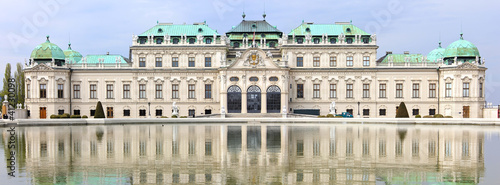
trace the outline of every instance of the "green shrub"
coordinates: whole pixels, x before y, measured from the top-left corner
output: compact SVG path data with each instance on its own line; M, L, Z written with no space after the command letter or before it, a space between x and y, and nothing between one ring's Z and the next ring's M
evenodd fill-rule
M84 118L89 118L85 115L84 114L81 118L83 119Z
M180 118L187 118L187 116L180 116Z
M331 118L333 118L335 116L331 114L327 114L326 117Z
M102 105L100 101L98 101L95 112L94 118L105 118L105 116Z
M79 115L71 115L70 118L81 118L81 116Z
M409 115L404 102L401 102L398 109L397 108L396 118L409 118Z
M161 118L169 118L166 116L161 116Z
M54 114L50 116L50 119L58 119L60 117L58 115L54 115Z
M325 118L325 116L324 115L320 115L317 117L321 118Z
M177 118L177 115L172 115L172 118Z
M446 116L443 118L454 118L451 116Z
M433 118L435 117L431 115L427 115L422 118Z
M421 115L416 115L415 118L421 118Z
M342 118L344 117L340 115L336 115L335 118Z
M62 114L64 115L59 115L59 118L65 118L63 119L70 118L70 115L67 113Z
M434 118L443 118L445 117L441 114L438 114L434 115Z

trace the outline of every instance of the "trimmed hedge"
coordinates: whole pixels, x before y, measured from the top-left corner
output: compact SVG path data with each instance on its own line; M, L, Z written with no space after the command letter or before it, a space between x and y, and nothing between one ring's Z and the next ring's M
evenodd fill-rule
M176 115L172 115L172 118L177 118L177 116Z
M445 117L441 114L438 114L434 115L434 118L443 118Z
M85 115L84 115L80 118L89 118Z
M180 116L180 118L187 118L187 116Z
M446 116L443 118L454 118L451 116Z
M331 114L327 114L326 117L331 118L335 117L335 116Z
M67 113L62 114L64 115L59 115L59 118L61 118L65 119L70 118L70 115Z
M406 107L404 102L401 102L398 109L396 114L396 118L409 118L409 115Z
M422 118L433 118L435 117L431 115L427 115Z
M54 114L50 116L50 119L58 119L60 117L58 115L54 115Z
M325 118L327 116L322 115L317 116L320 118Z
M95 113L94 118L105 118L105 116L102 105L100 101L98 101L96 108L96 109Z
M421 115L416 115L415 118L421 118Z
M169 118L166 116L161 116L161 118Z

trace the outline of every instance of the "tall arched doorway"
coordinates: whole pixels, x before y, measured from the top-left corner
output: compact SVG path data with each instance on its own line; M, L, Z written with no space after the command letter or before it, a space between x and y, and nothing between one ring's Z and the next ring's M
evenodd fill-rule
M241 105L242 99L241 94L241 90L238 86L234 85L232 86L230 86L227 91L227 112L230 113L241 113Z
M250 86L247 90L247 112L250 113L260 113L261 111L261 90L258 86L254 85L252 86Z
M281 102L281 92L279 87L275 85L268 87L267 91L267 97L266 101L267 107L267 112L270 113L278 113L280 112Z

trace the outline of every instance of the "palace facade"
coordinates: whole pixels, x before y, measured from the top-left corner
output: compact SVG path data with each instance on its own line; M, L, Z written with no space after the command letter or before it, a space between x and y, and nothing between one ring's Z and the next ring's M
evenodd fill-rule
M400 54L389 52L377 60L377 37L362 30L349 22L339 22L332 24L318 24L303 22L289 33L283 33L265 20L244 20L224 34L220 34L205 23L183 24L159 23L140 35L134 35L128 57L108 54L83 56L69 46L67 50L63 50L48 40L35 48L25 68L26 84L26 104L32 118L46 118L53 114L64 114L93 116L97 102L101 101L108 118L138 118L172 116L172 103L178 104L180 116L201 115L227 113L302 113L324 115L329 113L330 103L335 102L336 113L346 112L363 117L394 117L400 102L405 102L410 115L428 115L441 114L458 118L480 118L484 107L485 65L476 46L460 37L446 48L438 47L427 55L406 53Z

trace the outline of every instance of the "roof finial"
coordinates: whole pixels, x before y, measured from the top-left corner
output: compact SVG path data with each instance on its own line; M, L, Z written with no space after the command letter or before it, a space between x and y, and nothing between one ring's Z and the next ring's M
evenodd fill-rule
M71 43L69 43L68 46L68 50L72 50L71 47Z
M262 14L264 21L266 17L265 9L266 11L265 6L265 0L264 1L264 11L263 16Z
M463 33L461 31L460 36L460 40L463 40Z
M441 41L439 41L439 48L443 47L441 45Z
M263 15L262 15L265 21L266 15L265 11Z
M50 43L49 37L51 36L47 35L46 38L48 39L45 41Z
M245 15L244 11L242 15L243 20L245 20L246 15Z

